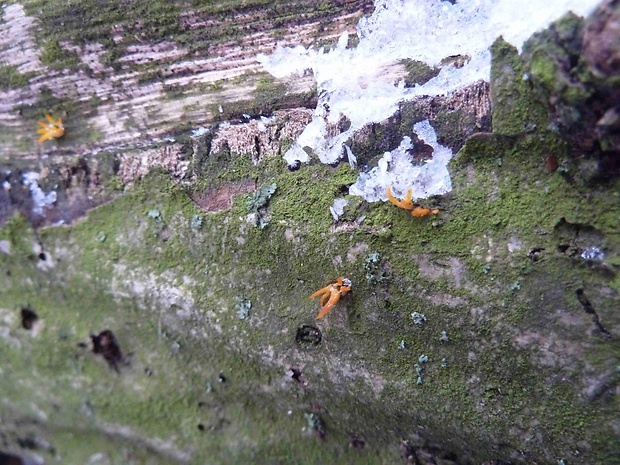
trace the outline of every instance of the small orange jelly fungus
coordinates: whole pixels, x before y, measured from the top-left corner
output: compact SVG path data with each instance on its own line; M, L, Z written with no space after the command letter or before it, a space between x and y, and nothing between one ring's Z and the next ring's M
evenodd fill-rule
M45 118L49 121L46 123L42 121L37 122L40 127L37 132L40 136L38 142L43 142L47 140L56 139L61 137L65 134L65 130L60 117L55 121L49 114L45 114Z
M409 211L413 209L414 205L411 199L413 190L411 189L408 191L404 200L400 201L393 196L391 191L391 187L387 187L386 195L389 201L393 204L402 209L409 210Z
M431 209L422 207L418 205L416 206L411 199L413 190L411 189L407 192L406 197L402 201L397 199L393 196L391 191L391 187L388 187L386 193L388 200L393 204L402 209L409 211L412 216L416 217L420 217L427 216L432 214L435 215L439 213L439 209Z
M431 209L418 206L417 206L410 212L412 216L416 217L420 217L427 216L431 214L435 215L439 213L439 209Z
M326 315L336 304L342 296L346 295L351 289L352 285L351 281L347 278L338 277L336 283L332 283L325 287L317 291L310 296L310 299L314 298L322 294L320 301L322 308L316 319L319 319Z

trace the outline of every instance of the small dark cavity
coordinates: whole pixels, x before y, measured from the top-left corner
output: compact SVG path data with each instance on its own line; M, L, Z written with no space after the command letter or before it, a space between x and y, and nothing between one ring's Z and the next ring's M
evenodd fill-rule
M295 338L296 342L300 345L307 346L318 346L321 342L322 338L322 334L320 330L316 327L309 325L301 325L297 330Z
M599 317L593 306L585 294L583 289L578 288L575 293L578 300L587 314L591 315L591 319L601 333L607 337L611 337L612 336L604 327L600 321Z
M19 438L17 442L21 449L36 450L39 446L36 440L32 437L28 436L29 437Z
M459 458L458 459L458 455L454 452L444 452L446 453L442 454L442 459L445 460L449 460L455 462L457 462ZM498 461L493 465L502 465L502 462ZM507 462L505 465L509 465Z
M287 164L287 167L289 171L293 172L299 170L301 166L301 161L297 160L294 161L294 162Z
M144 370L144 372L148 377L149 375L149 377L153 375L153 372L151 368L150 367L146 367Z
M257 136L255 136L255 154L252 155L252 160L256 165L260 161L261 153L261 147L260 138Z
M291 374L290 375L292 380L298 383L304 384L304 381L302 377L302 372L300 369L293 367L289 368Z
M558 248L557 250L567 256L575 258L581 256L585 250L593 244L597 244L604 245L605 241L605 236L595 228L587 224L581 223L569 223L565 218L561 218L554 227L554 234L557 238Z
M535 262L539 261L542 257L543 253L545 249L543 248L532 248L528 253L528 258L529 258L534 262Z
M32 329L39 318L35 311L28 307L22 307L21 310L21 320L22 328L28 330Z
M337 168L339 165L341 161L342 160L337 160L336 162L330 163L327 165L332 168Z
M360 436L356 433L350 435L350 445L353 449L358 450L363 450L365 447L365 442L362 438L358 437Z
M340 195L348 195L349 193L349 188L351 184L346 184L340 186L338 191Z
M42 261L46 261L47 259L46 253L42 252L38 254L38 258Z
M340 134L350 129L352 124L350 120L344 115L342 113L336 125L336 128Z
M204 424L200 423L197 426L198 430L202 432L204 432L206 428Z
M558 251L561 253L566 253L567 251L570 247L570 245L564 244L560 244L562 245L558 245Z
M126 363L125 358L116 338L111 330L105 330L97 335L91 334L91 339L93 346L93 353L102 355L110 367L119 373L119 365Z
M218 376L218 382L223 383L224 383L228 380L227 379L223 373L220 373Z

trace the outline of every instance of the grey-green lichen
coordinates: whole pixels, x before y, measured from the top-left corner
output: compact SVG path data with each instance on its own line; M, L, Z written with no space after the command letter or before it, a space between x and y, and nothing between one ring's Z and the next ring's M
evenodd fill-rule
M257 226L263 229L267 226L269 222L265 215L265 208L273 195L276 191L277 187L276 183L265 183L256 191L250 197L247 202L247 212L254 216L252 220L255 226Z
M376 252L371 252L366 258L364 262L364 269L366 272L366 281L370 284L385 284L387 281L387 276L386 278L385 273L381 268L381 255Z
M235 309L238 319L243 320L249 317L250 311L252 307L251 301L243 297L236 297Z

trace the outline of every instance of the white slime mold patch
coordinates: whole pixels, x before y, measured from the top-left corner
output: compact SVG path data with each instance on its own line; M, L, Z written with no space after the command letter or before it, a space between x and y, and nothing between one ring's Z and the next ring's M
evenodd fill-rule
M354 49L347 49L348 35L344 33L335 48L328 52L304 47L278 47L272 55L260 55L256 58L270 74L279 78L294 74L303 75L306 70L311 70L316 78L319 101L311 122L284 156L287 163L309 162L309 147L323 163L336 163L348 150L343 146L353 133L369 123L383 121L395 113L399 102L421 95L444 95L481 79L488 81L490 76L490 46L499 35L519 48L535 32L544 28L570 10L579 15L587 15L596 7L598 0L557 0L533 4L530 0L470 0L453 4L439 0L376 0L373 15L360 20L357 27L359 43ZM390 173L396 175L399 170L384 168L373 173L383 176L381 181L361 176L352 192L372 202L386 197L378 194L377 187L390 183L402 192L408 185L414 188L414 197L426 196L450 190L449 176L445 181L446 166L433 162L420 169L427 171L434 169L440 170L427 185L389 178ZM453 55L468 55L470 59L461 69L446 65L437 76L421 86L406 89L403 82L394 84L386 70L406 58L422 61L432 66L439 65L442 59ZM326 124L335 124L343 114L352 122L349 129L333 137L327 137ZM391 155L401 163L407 140ZM440 156L446 164L450 158L435 148L434 157ZM418 181L429 182L429 178L418 173Z

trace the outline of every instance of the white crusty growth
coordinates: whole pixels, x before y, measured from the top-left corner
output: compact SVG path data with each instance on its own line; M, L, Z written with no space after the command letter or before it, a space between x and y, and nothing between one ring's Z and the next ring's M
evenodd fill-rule
M398 197L404 197L409 190L413 190L412 199L427 198L431 196L445 194L451 190L451 179L448 171L447 165L453 154L450 149L439 144L434 130L427 120L414 125L413 131L422 140L433 148L433 158L421 164L415 165L409 152L412 148L411 139L405 136L398 148L390 152L386 152L380 160L377 166L368 172L360 174L357 181L350 188L350 194L362 196L366 200L370 202L382 200L387 200L386 193L387 188L391 187L394 194Z

